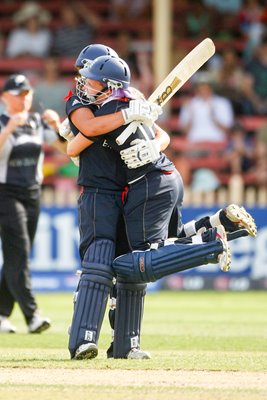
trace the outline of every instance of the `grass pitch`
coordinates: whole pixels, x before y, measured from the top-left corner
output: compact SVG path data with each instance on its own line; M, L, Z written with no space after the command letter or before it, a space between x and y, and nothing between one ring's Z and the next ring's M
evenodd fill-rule
M106 359L105 352L110 342L110 330L107 318L105 319L99 344L99 357L93 360L81 361L71 361L67 350L68 336L67 332L72 316L72 294L38 294L37 299L43 314L52 318L52 328L41 335L29 335L19 309L15 308L11 321L17 326L18 334L0 334L0 399L11 400L37 399L42 400L72 399L83 400L96 395L98 399L169 400L179 399L184 400L224 400L232 398L236 400L267 400L267 292L209 292L165 292L149 293L146 297L142 339L142 349L150 351L153 359L144 361Z

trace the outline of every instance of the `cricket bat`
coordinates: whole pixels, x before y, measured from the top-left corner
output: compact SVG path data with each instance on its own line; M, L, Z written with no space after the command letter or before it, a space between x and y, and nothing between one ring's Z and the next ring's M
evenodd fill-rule
M148 100L156 103L163 107L173 96L194 74L206 62L215 54L215 47L214 43L210 38L206 38L201 42L191 51L185 56L181 62L177 64L164 80L160 84L150 96ZM116 139L117 144L122 145L132 133L134 133L141 121L132 121L127 127Z

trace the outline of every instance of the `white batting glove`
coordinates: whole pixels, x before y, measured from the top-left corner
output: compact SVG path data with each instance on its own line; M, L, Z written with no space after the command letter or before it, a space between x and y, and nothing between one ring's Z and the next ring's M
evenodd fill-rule
M71 130L68 118L66 118L60 125L59 131L59 135L63 137L63 138L69 142L75 137Z
M125 149L120 152L121 157L129 169L133 169L138 168L149 163L154 162L158 160L160 156L160 145L155 139L148 141L141 139L136 139L131 142L131 147Z
M124 125L128 124L133 121L139 121L149 126L151 126L154 122L159 116L162 112L162 107L154 103L145 100L139 99L129 101L129 107L125 109L121 110L124 120Z

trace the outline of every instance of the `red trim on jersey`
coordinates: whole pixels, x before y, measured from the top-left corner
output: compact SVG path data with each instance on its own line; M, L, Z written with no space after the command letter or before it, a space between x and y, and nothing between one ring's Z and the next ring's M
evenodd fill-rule
M64 97L65 102L66 101L70 99L74 93L71 91L73 90L69 90L68 95Z

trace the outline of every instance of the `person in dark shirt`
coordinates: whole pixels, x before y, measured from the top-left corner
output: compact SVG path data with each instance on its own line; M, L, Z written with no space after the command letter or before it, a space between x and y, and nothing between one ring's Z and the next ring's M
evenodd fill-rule
M116 140L125 127L112 128L111 115L116 115L119 111L123 114L125 124L131 122L128 118L134 96L130 86L130 72L127 65L123 60L108 56L103 56L97 58L91 65L79 71L84 79L76 92L81 102L87 96L94 111L95 117L87 127L83 118L78 119L72 118L76 128L80 131L68 144L68 155L73 156L80 154L80 162L87 148L93 152L94 146L99 143L110 151L114 158L109 165L103 164L102 175L108 178L110 173L113 177L109 184L116 179L114 166L120 163L120 178L123 171L128 189L127 198L123 205L123 211L129 248L135 252L125 255L131 258L134 253L149 248L167 238L170 218L178 203L182 204L183 186L180 176L169 159L160 151L153 162L141 163L138 168L130 168L115 157L132 144L133 139L143 141L144 137L153 142L155 134L149 123L145 123L138 128L133 137L128 138L122 147L118 146ZM227 242L224 228L221 226L211 230L205 238L208 243L192 246L192 241L188 240L191 245L182 243L174 248L176 263L172 270L159 262L159 271L149 274L138 275L131 267L131 262L124 272L124 264L121 269L117 263L113 263L116 274L118 270L118 311L116 311L115 324L114 358L129 358L129 354L139 352L139 341L140 333L132 330L133 326L140 326L143 307L132 305L132 309L126 311L125 305L129 299L125 294L126 290L132 290L131 296L138 296L143 299L146 282L156 279L167 274L179 271L179 263L185 261L182 255L183 251L189 255L186 259L186 268L190 268L210 262L220 262L221 268L225 271L229 269L230 261L230 252ZM103 251L104 247L97 246L97 241L94 242L94 254L102 255L101 262L96 263L84 257L82 264L83 268L75 307L69 346L71 354L80 358L92 358L92 349L95 348L96 356L95 338L86 325L86 316L89 312L89 304L96 299L88 297L92 272L106 278L108 273L107 263L103 266L104 254L107 254L107 248ZM88 214L88 210L94 210L95 205L100 203L96 196L81 199L85 212L81 220L84 225L84 230L95 227L99 218L92 212ZM94 124L101 115L108 117L111 122L109 126L109 133L99 136ZM110 246L113 241L106 230L104 235L106 244ZM113 213L110 201L106 206L104 213ZM88 148L87 136L96 143ZM191 256L194 248L196 257ZM95 173L87 168L88 173ZM179 252L182 257L179 262ZM140 271L143 272L142 267L140 263ZM168 246L164 246L165 253ZM87 156L86 163L90 162ZM95 189L97 194L100 189ZM114 251L109 260L114 256Z
M39 314L36 300L31 288L31 280L29 268L29 257L36 231L40 210L40 191L42 180L43 143L47 143L65 152L66 144L62 142L56 132L59 128L60 122L59 115L52 110L46 110L43 115L30 112L33 95L33 90L25 75L16 74L9 77L5 82L2 89L1 98L6 106L5 110L0 116L0 234L2 243L3 261L0 284L0 332L7 333L13 333L17 329L8 321L16 301L23 314L29 333L40 333L50 327L50 320Z

